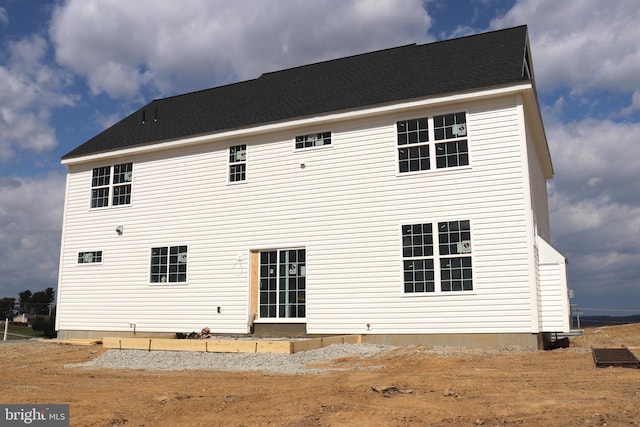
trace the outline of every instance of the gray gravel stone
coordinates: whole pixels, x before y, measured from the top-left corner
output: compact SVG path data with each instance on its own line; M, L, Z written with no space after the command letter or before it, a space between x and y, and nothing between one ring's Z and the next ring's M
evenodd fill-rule
M284 374L320 373L338 369L330 368L326 369L306 368L307 364L328 362L334 359L350 356L357 356L363 358L369 358L395 347L369 344L335 344L320 349L300 352L292 354L255 353L215 353L176 351L155 351L110 349L94 360L80 364L70 364L65 367L101 367L117 369L174 370L211 370L234 371L255 371Z

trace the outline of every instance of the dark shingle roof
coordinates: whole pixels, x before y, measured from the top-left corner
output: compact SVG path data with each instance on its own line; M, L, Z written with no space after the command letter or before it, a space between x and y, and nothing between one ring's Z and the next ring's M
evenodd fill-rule
M310 116L442 94L509 84L530 79L523 72L527 35L526 25L512 28L423 45L408 45L264 74L256 79L153 101L65 155L65 159L190 136L218 132L301 117Z

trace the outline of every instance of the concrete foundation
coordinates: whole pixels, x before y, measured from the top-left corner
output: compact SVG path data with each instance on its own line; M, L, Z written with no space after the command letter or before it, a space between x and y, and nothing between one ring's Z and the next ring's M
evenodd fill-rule
M442 346L449 346L475 348L498 348L506 346L518 346L524 349L528 349L539 350L544 348L544 342L542 334L512 333L504 333L496 334L487 333L483 334L422 334L362 335L362 343L401 346L409 345Z
M137 332L135 333L131 331L96 331L74 330L61 330L57 332L57 340L100 340L105 337L110 336L132 338L148 337L159 338L176 338L175 333L157 332Z
M306 324L302 323L287 324L269 323L254 323L253 326L252 336L257 337L267 337L271 338L276 337L307 337L309 336L306 331Z

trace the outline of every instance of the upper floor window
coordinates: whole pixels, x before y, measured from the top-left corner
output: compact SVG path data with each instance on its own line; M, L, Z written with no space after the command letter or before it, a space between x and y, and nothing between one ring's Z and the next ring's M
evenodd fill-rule
M327 145L331 145L331 132L323 132L321 133L317 133L305 135L297 136L295 138L295 148L298 149L314 147Z
M466 114L463 112L449 114L436 116L433 118L434 124L434 136L436 141L444 141L435 143L436 156L436 164L437 168L442 168L469 165L467 137Z
M399 171L403 173L430 170L432 165L432 158L435 159L436 169L468 165L469 161L467 138L466 115L465 111L451 114L434 116L433 118L424 117L401 121L397 121L397 136Z
M430 169L428 125L428 119L425 117L414 119L401 121L397 122L398 153L399 159L399 169L401 173L426 170Z
M125 163L112 166L104 166L93 169L91 189L91 208L95 208L122 205L127 205L131 203L133 163Z
M238 182L246 180L246 158L247 148L246 144L241 145L231 146L229 149L229 182Z

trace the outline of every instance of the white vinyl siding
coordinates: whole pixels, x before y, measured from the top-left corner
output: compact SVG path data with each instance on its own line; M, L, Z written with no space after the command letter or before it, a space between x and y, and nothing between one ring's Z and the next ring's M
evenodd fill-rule
M531 255L527 233L527 214L521 157L524 125L518 118L515 96L489 102L435 107L332 123L332 149L291 151L292 138L315 131L303 128L133 156L136 169L135 204L124 210L86 210L92 168L105 162L69 166L58 320L58 329L129 330L129 323L136 323L138 331L188 332L207 326L217 333L246 333L249 313L250 251L265 248L306 248L306 331L316 334L367 333L393 333L462 333L537 332L532 325L531 279L528 269ZM434 218L445 220L463 218L473 223L473 291L449 292L430 298L406 297L402 282L402 252L398 226ZM470 165L464 168L432 169L430 173L398 175L396 121L416 117L450 113L466 110ZM149 285L149 242L176 242L189 242L189 284ZM228 185L228 146L247 144L251 180L241 185ZM77 268L77 253L88 247L99 247L109 254L99 269ZM124 233L119 236L113 229L124 224Z
M568 291L566 277L566 260L564 256L556 251L551 245L539 236L536 240L539 256L540 296L541 311L540 315L541 321L541 330L544 332L570 332L570 320L568 300L567 295Z
M551 239L548 209L547 182L542 169L538 152L535 148L535 143L530 132L527 129L527 153L530 187L531 201L534 217L537 227L537 233L548 241Z

